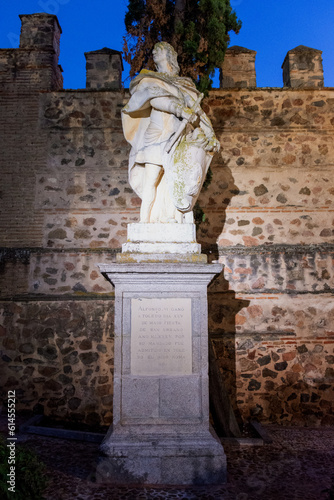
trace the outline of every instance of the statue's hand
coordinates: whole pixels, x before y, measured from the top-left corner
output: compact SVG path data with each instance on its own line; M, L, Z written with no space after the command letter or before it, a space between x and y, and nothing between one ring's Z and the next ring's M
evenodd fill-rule
M194 113L193 109L192 109L188 107L184 107L182 108L181 117L186 120L190 123L194 123L196 121L198 117L196 113Z
M219 151L220 147L220 144L214 134L213 130L204 130L200 127L197 127L194 131L192 135L192 140L195 140L198 146L202 148L206 151L215 153Z
M212 152L218 152L220 149L220 144L214 135L210 137L207 137L207 141L206 145L204 149L207 151Z
M193 99L190 95L186 94L184 98L185 105L190 108L192 108L195 102L194 97Z

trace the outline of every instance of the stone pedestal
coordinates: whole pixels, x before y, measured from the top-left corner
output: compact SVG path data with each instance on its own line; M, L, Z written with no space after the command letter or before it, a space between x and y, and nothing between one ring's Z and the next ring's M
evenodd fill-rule
M173 262L169 264L165 262L100 264L99 268L115 286L115 361L113 409L114 422L101 447L103 454L97 468L97 481L118 484L140 483L153 484L219 484L226 480L226 459L222 445L210 429L209 419L207 310L207 285L222 268L219 264Z

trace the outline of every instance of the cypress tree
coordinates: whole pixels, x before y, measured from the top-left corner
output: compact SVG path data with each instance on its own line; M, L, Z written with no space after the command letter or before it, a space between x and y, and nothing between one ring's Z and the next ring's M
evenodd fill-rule
M152 54L154 44L160 41L167 41L173 46L177 53L182 76L188 76L192 78L200 91L205 92L211 88L214 70L221 66L230 38L229 31L239 32L241 24L231 6L229 0L129 0L128 7L125 17L126 35L124 39L124 51L125 59L131 66L130 76L134 76L143 68L154 69Z

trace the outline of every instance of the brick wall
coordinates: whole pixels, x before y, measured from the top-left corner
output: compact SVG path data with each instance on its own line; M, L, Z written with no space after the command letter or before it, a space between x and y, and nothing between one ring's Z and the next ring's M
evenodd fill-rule
M224 265L224 271L209 288L209 327L217 358L224 375L235 410L244 420L253 415L264 421L326 425L333 423L334 306L333 299L334 201L333 161L334 89L314 87L308 88L262 89L228 88L213 90L204 104L221 144L221 150L212 163L212 183L200 194L199 203L206 217L198 226L197 239L210 260L219 259ZM138 221L140 201L129 186L127 179L128 145L123 136L119 113L129 97L127 91L106 89L66 90L53 86L51 75L57 72L57 57L46 84L41 74L32 70L29 84L15 85L12 60L22 58L22 75L27 75L31 55L29 49L0 50L0 65L1 195L2 215L1 219L0 286L1 293L0 338L2 361L1 382L3 399L11 386L19 392L18 409L38 411L93 423L111 423L113 347L113 289L96 267L97 262L113 261L126 237L126 224ZM52 15L50 21L58 38L59 31Z

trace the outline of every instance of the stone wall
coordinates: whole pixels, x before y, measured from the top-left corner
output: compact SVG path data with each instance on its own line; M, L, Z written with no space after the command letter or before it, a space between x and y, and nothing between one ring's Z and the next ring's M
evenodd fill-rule
M18 410L31 410L64 419L68 419L94 426L104 424L110 424L112 412L113 336L113 311L112 302L104 300L87 301L76 298L64 300L51 298L40 300L36 297L30 297L25 300L1 302L0 315L1 320L0 335L3 352L2 361L7 370L2 370L1 383L1 392L4 399L8 390L15 390Z
M333 423L333 384L334 308L333 297L334 281L333 270L334 244L333 167L334 139L333 135L334 109L333 90L231 89L225 92L213 90L207 102L208 110L222 146L221 154L214 165L212 183L199 199L207 218L198 229L198 239L209 247L225 266L223 275L210 290L213 304L210 325L219 361L228 378L232 400L244 419L254 415L267 421L318 424Z
M233 87L212 91L204 104L221 144L221 151L213 160L211 184L200 194L199 204L205 216L198 226L197 238L210 261L220 259L225 269L209 288L209 326L218 362L223 372L236 413L244 419L254 416L264 421L323 425L333 423L334 351L333 257L334 245L333 158L334 90L326 88L250 89ZM112 261L126 239L126 224L138 221L140 201L127 182L127 161L129 149L122 132L120 112L128 98L127 90L97 89L66 91L45 83L42 76L32 71L35 87L27 85L16 86L9 62L0 68L0 124L3 155L0 160L2 173L1 202L4 208L0 223L1 239L0 266L0 335L2 400L10 387L18 390L18 410L33 410L90 423L110 423L112 409L113 326L113 288L98 271L96 263ZM21 48L0 50L0 61L13 57L22 58L22 75L30 65L30 52ZM57 27L53 15L50 26ZM32 24L41 22L39 14ZM55 75L58 61L53 62Z

